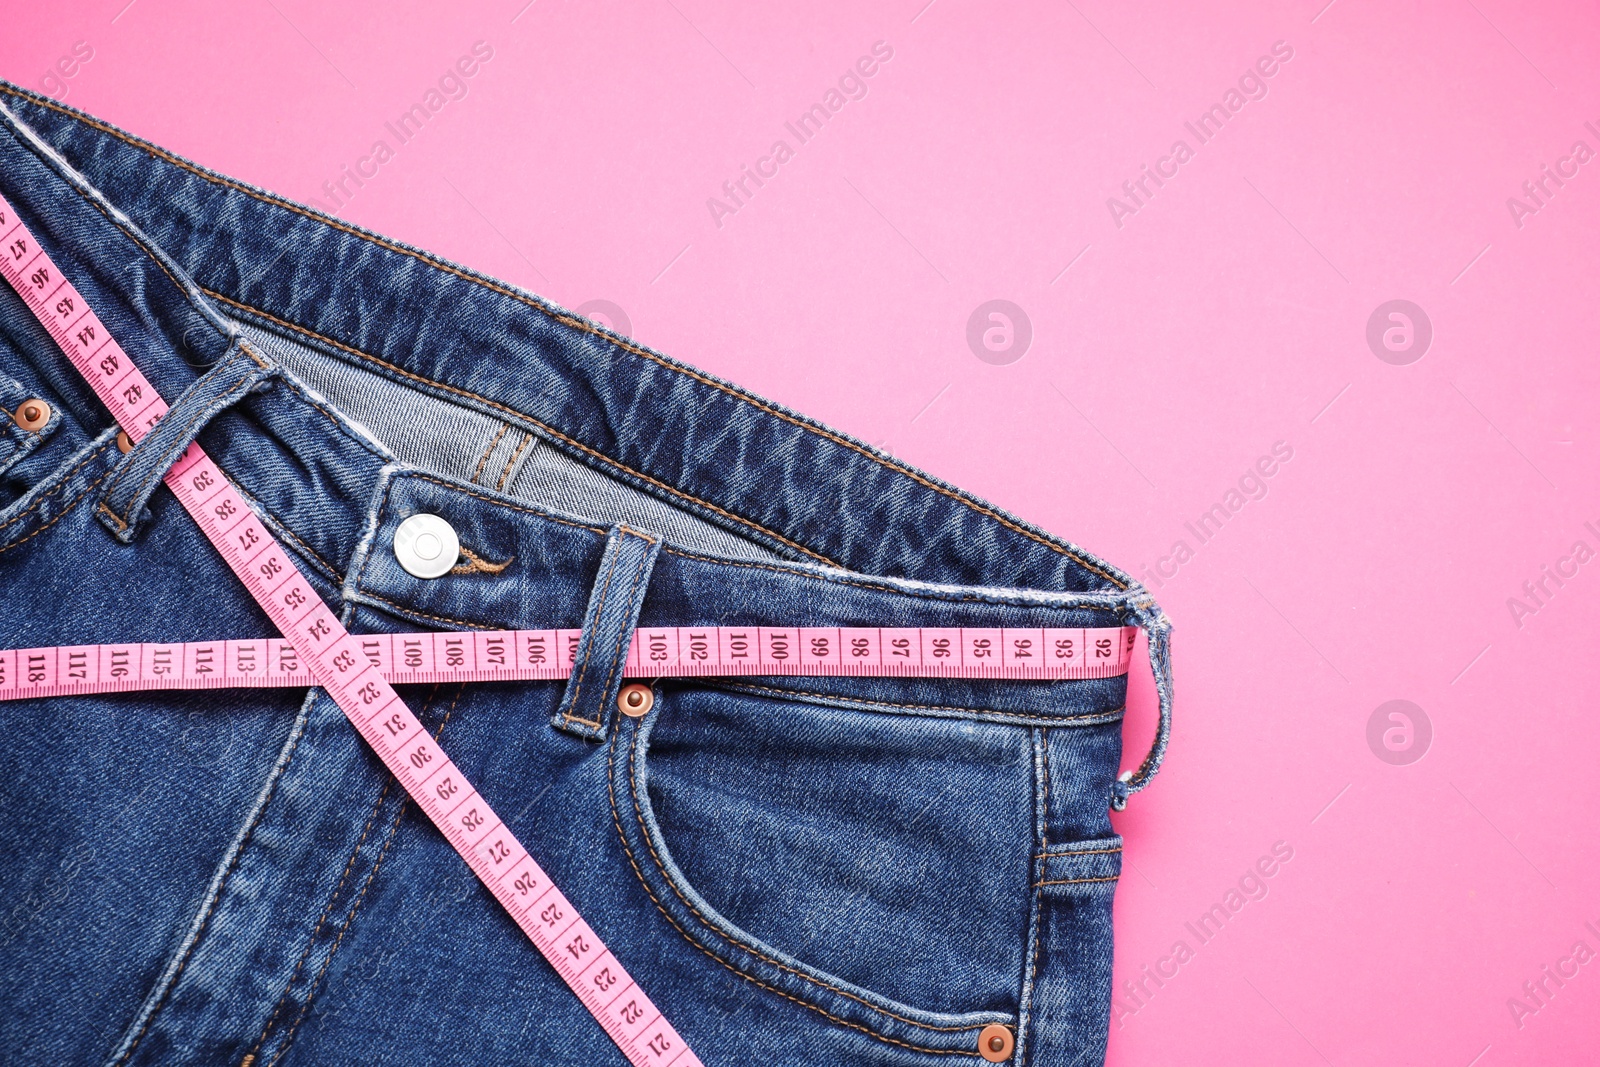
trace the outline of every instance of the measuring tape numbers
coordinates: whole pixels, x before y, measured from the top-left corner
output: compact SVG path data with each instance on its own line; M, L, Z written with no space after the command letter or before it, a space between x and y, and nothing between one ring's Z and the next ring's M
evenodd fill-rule
M0 650L0 701L145 690L289 686L323 686L396 778L636 1067L698 1067L697 1056L393 690L395 684L568 679L581 631L573 629L423 632L352 636L197 443L190 445L163 480L284 636L270 639L82 645ZM627 678L772 675L855 676L1052 680L1106 678L1128 673L1136 627L1070 628L706 627L637 627L622 670ZM169 408L0 195L0 271L91 386L132 442L137 443Z
M1114 677L1127 673L1136 627L1063 629L975 628L792 628L724 627L637 628L623 667L623 677L650 678L718 676L860 676L1052 680ZM170 643L103 644L0 650L0 700L167 689L302 687L320 684L293 641L277 638ZM440 631L355 636L360 656L391 684L563 680L570 677L580 629Z
M234 491L199 445L194 443L168 472L164 481L293 648L309 679L324 687L366 741L615 1042L634 1067L697 1067L701 1062L631 976L438 745L270 533ZM167 412L166 404L43 249L4 197L0 195L0 271L135 443Z

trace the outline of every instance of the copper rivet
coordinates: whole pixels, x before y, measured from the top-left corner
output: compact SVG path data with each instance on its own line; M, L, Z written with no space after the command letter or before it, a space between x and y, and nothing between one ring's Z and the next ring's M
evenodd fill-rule
M133 445L125 431L119 430L116 436L116 445L119 451L124 454L131 452Z
M623 714L635 718L646 716L653 706L654 700L653 690L648 686L636 683L623 686L618 695L618 705Z
M41 429L49 422L52 412L49 404L43 400L35 398L24 401L17 410L14 416L16 422L21 429L28 431L36 431Z
M1014 1041L1011 1029L1001 1024L990 1024L981 1030L978 1041L978 1051L985 1060L994 1063L1000 1063L1010 1058L1014 1048Z

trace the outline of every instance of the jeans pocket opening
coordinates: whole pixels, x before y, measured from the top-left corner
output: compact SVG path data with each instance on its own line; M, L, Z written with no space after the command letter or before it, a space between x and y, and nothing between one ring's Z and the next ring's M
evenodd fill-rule
M1015 1011L942 1012L917 1008L847 980L793 956L742 928L708 901L676 861L663 833L649 790L648 757L652 731L661 714L660 710L641 720L623 719L611 741L608 784L615 825L631 866L649 898L678 934L730 971L777 996L821 1014L833 1022L903 1049L937 1055L968 1055L977 1059L977 1039L983 1028L997 1023L1014 1028L1018 1020ZM1024 881L1016 887L1024 910L1029 887ZM1019 947L1025 947L1026 929L1016 930Z

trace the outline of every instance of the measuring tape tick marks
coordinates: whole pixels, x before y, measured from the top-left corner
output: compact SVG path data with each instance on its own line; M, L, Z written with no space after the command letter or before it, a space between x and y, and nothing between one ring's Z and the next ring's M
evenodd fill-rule
M1137 628L1022 629L686 627L636 629L623 669L623 677L652 678L714 676L865 676L1054 680L1113 677L1126 673ZM0 700L163 689L303 687L319 683L293 642L280 638L168 643L105 644L0 650ZM391 684L564 680L570 676L580 629L437 631L355 636L362 658Z
M569 629L351 635L198 444L192 444L166 474L165 482L280 631L283 638L172 643L107 644L0 650L0 700L144 690L320 685L636 1067L698 1067L700 1060L393 690L392 684L568 679L580 631ZM1137 628L1033 628L721 627L639 627L624 664L625 677L767 676L881 676L1050 680L1114 677L1127 672ZM135 444L168 412L166 404L5 201L0 196L0 271L108 408Z
M438 745L252 511L241 500L198 444L191 445L163 479L293 648L309 677L326 690L384 763L636 1067L697 1067L701 1062L631 976ZM158 422L168 407L4 199L0 196L0 271L93 388L134 444Z

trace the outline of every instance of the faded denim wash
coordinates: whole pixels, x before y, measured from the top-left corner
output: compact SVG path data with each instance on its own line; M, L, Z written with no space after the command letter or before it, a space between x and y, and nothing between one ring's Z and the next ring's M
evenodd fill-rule
M1126 678L1051 683L848 678L659 681L653 712L633 720L556 682L409 687L403 696L710 1067L738 1064L978 1065L977 1032L999 1022L1016 1032L1015 1064L1080 1066L1103 1061L1108 1023L1112 900L1122 848L1108 817L1160 764L1170 707L1166 622L1145 591L1120 571L880 452L486 277L220 176L45 98L0 84L0 188L183 422L122 455L106 413L15 295L0 291L0 408L42 397L54 413L38 432L0 417L0 646L265 637L271 626L157 477L195 435L355 634L443 628L612 626L588 635L602 657L638 625L1144 626L1163 708L1158 743L1132 778L1118 779ZM9 742L0 755L0 1057L9 1063L130 1065L622 1064L621 1055L319 689L140 693L0 704ZM405 573L390 547L397 524L418 511L444 516L461 540L459 565L434 581ZM654 547L627 555L633 599L603 619L589 610L604 553L645 530Z

